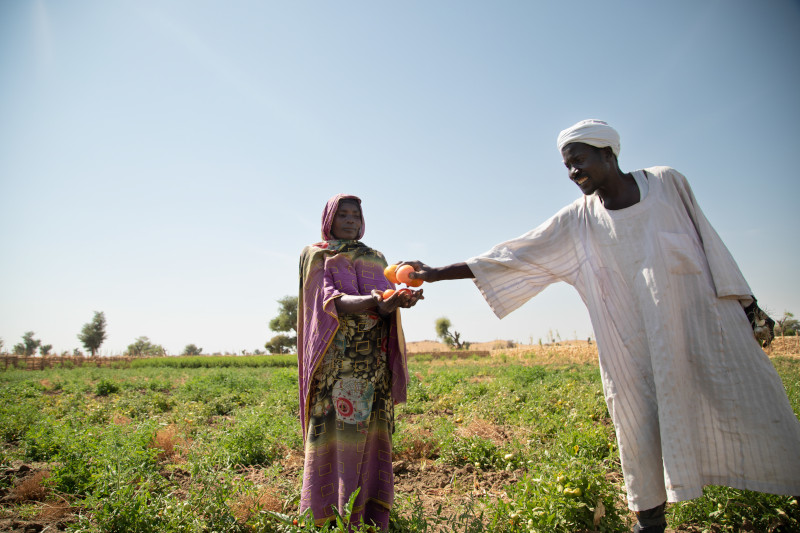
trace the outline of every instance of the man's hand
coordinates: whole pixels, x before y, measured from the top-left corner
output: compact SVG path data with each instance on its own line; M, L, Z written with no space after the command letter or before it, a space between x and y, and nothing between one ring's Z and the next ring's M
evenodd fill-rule
M743 309L751 325L755 337L761 346L768 347L774 338L774 328L775 322L763 310L758 307L755 297L753 297L753 302L748 306Z
M401 261L399 265L409 264L416 270L408 276L413 279L420 279L425 282L429 283L446 280L464 279L475 278L469 266L465 262L457 263L442 267L432 267L420 261Z

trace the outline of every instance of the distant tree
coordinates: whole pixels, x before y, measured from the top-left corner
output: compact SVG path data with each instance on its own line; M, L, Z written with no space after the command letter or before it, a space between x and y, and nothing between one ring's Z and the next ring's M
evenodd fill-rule
M33 338L35 334L32 330L24 334L21 343L19 343L14 346L14 354L19 355L30 356L34 355L37 349L41 345L41 341Z
M99 312L95 311L92 321L84 325L78 338L86 349L90 352L92 357L95 357L99 348L106 338L106 320L103 312Z
M52 345L50 344L46 344L48 345L42 345L39 347L39 351L41 356L44 357L48 356L51 349L52 349Z
M82 357L85 355L77 348L76 347L73 351L73 356L76 357Z
M269 322L269 326L272 331L281 332L296 331L297 318L298 296L286 296L278 300L279 306L279 314Z
M34 355L37 349L41 344L41 340L35 339L33 338L34 332L26 332L23 337L23 341L25 346L25 355Z
M782 336L796 336L800 330L800 322L795 318L793 313L786 311L782 317L775 321L775 333Z
M150 342L148 337L142 336L137 338L135 342L127 347L127 351L128 355L133 357L152 356L162 356L166 353L164 349L161 345L157 345Z
M0 353L3 353L3 350L4 342L2 338L0 338Z
M271 354L284 354L291 353L296 347L296 337L292 337L282 334L280 334L275 336L265 344L266 350Z
M461 334L454 330L451 333L450 329L452 325L449 319L445 317L442 317L436 320L435 326L437 335L445 344L458 350L461 349L469 349L469 343L460 340Z
M194 344L190 344L185 347L185 348L182 355L201 355L203 349L198 347Z
M279 306L279 315L270 320L269 325L270 330L277 332L294 332L295 336L289 335L277 335L264 345L270 353L289 353L295 349L297 340L296 334L297 320L298 296L286 296L278 300ZM279 347L288 349L288 351L271 351L270 347L271 345L275 348Z

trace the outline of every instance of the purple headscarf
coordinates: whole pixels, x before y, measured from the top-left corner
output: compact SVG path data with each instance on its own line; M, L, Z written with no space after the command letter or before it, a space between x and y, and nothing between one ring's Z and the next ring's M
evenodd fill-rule
M334 300L344 295L370 294L373 289L384 290L395 287L382 275L387 263L383 255L357 240L336 240L331 233L333 220L341 200L353 200L361 207L360 198L350 195L339 194L329 199L323 212L321 231L324 241L305 247L301 255L297 335L300 412L304 441L307 433L309 400L314 373L335 336L339 326L339 319ZM396 311L392 316L387 349L387 362L392 374L392 396L395 403L405 402L408 379L405 343L400 320L400 313ZM329 268L336 271L337 278L335 285L325 281L331 279ZM363 236L365 225L362 210L358 240ZM341 268L343 261L354 268Z
M361 218L361 227L356 239L359 240L363 237L365 230L365 223L360 198L352 195L339 194L328 200L322 215L322 239L327 241L336 239L331 233L334 218L338 209L340 202L344 200L348 200L352 201L358 205Z

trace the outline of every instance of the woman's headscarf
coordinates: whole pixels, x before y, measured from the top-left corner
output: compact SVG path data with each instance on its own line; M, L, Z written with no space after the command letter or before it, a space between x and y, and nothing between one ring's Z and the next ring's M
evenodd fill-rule
M307 434L309 400L314 373L334 338L339 326L339 319L334 300L345 294L369 294L372 288L382 290L394 287L382 274L387 262L381 253L356 240L336 240L331 233L334 218L340 202L345 199L355 201L361 208L361 200L356 196L340 194L329 199L322 214L321 231L324 241L305 247L300 260L297 337L300 413L304 441ZM405 402L408 377L405 347L399 312L394 312L389 332L387 362L392 374L392 397L396 403ZM338 263L339 257L358 267L350 269L353 278L346 283L349 290L325 284L326 265ZM363 213L361 209L361 227L357 239L363 237L365 225Z
M336 239L331 232L334 219L340 202L344 200L349 200L354 202L358 205L361 218L361 227L356 238L358 241L363 237L365 230L365 223L360 198L352 195L339 194L328 200L322 215L322 239L327 241Z

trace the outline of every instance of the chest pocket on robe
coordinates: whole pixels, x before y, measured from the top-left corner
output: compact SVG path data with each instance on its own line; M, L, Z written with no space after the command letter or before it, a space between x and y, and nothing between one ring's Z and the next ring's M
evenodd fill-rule
M689 235L683 234L660 232L658 236L666 267L669 273L681 275L696 274L702 274L702 262L695 242Z

